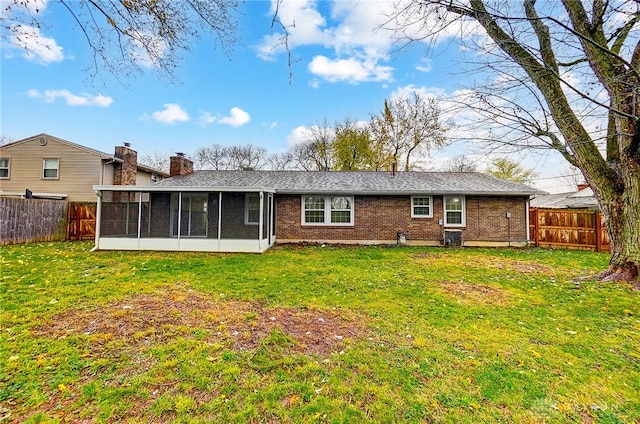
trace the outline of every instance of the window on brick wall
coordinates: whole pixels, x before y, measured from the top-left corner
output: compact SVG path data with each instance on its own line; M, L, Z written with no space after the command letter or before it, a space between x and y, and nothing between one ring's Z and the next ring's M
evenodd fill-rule
M444 196L444 225L450 227L463 227L466 225L465 204L465 196Z
M353 197L349 196L302 196L302 225L338 225L349 226L353 225L354 220Z
M418 218L430 218L433 216L432 205L432 196L411 196L411 216Z

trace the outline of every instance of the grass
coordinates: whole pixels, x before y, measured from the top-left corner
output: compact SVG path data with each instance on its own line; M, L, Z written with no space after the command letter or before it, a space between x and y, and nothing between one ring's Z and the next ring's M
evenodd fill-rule
M607 255L580 251L494 249L279 247L260 255L147 252L89 252L89 243L44 243L1 247L0 254L0 422L335 422L398 422L631 423L640 420L640 294L621 284L600 283L585 277L607 267Z

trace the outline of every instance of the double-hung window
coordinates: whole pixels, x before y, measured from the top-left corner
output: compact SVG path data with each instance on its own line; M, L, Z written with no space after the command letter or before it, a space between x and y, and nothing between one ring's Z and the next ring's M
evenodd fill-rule
M465 206L465 196L444 196L444 218L445 216L444 224L445 226L454 227L462 227L466 225Z
M349 226L353 225L354 220L353 197L349 196L302 196L302 202L303 206L302 211L302 225L332 225Z
M59 158L43 158L43 168L42 179L59 179Z
M432 203L432 196L411 196L411 216L415 218L430 218L433 216Z
M259 225L260 219L260 195L256 193L252 193L250 194L246 194L245 203L245 225Z
M10 159L8 158L0 158L0 179L9 179L10 177Z

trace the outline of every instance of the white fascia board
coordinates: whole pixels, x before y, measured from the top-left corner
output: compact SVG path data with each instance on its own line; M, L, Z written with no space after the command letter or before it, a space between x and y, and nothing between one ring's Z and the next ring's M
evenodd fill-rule
M344 190L319 190L315 189L303 190L288 190L277 190L277 193L282 194L309 195L348 195L375 196L379 195L383 196L398 195L406 196L415 195L460 195L483 196L523 196L528 197L538 192L472 192L455 190L449 191L410 190L400 191L392 191L388 190L374 191Z
M93 185L93 191L106 191L129 192L266 192L275 193L276 189L261 187L235 187L195 186L168 186L146 185Z

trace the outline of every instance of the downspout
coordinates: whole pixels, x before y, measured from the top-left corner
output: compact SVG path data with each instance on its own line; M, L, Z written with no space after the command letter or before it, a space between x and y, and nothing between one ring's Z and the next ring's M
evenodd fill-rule
M263 224L264 212L264 193L260 191L259 196L260 202L259 207L259 211L260 217L259 215L258 237L258 252L261 252L262 241L262 237L264 222Z
M178 198L178 207L177 228L177 248L179 252L180 250L181 231L182 211L182 193L180 190Z
M527 246L530 246L531 242L530 231L530 199L527 199L526 204L525 214L526 224L526 234Z
M101 216L101 205L102 195L101 191L96 191L97 200L96 215L95 240L94 247L89 252L93 252L99 249L100 230Z
M218 207L218 222L217 231L218 247L218 251L222 250L221 249L221 236L222 214L222 191L219 192Z

